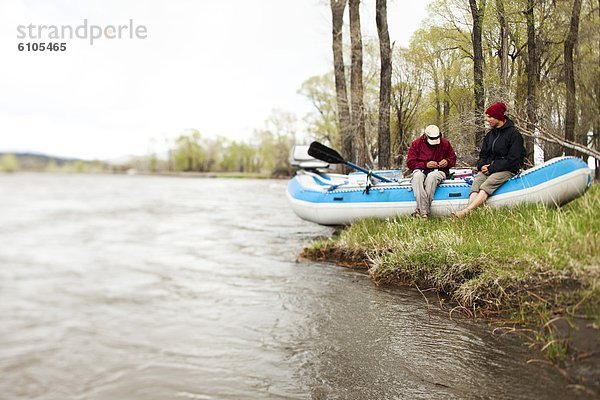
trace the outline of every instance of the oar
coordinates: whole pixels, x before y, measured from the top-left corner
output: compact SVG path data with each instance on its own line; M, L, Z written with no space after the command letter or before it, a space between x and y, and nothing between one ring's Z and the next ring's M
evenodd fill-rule
M308 154L313 157L331 164L339 164L341 163L358 170L363 172L372 176L384 182L392 183L392 181L388 179L373 173L364 168L345 160L338 152L314 140L309 147Z

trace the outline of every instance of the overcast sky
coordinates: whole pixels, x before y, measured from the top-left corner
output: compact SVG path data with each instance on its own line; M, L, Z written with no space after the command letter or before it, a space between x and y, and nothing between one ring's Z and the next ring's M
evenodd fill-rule
M106 159L132 154L147 154L153 137L155 150L161 151L167 140L190 128L196 128L205 136L221 135L234 139L248 139L255 128L260 129L274 108L293 113L300 119L312 109L310 103L297 92L303 82L311 76L324 74L332 69L330 9L326 0L0 0L0 47L2 51L2 72L0 76L0 151L30 151L62 156ZM53 39L52 42L66 42L67 49L63 52L18 51L18 43L39 43L43 40L17 37L19 25L69 25L75 28L83 24L88 19L88 39ZM391 40L406 46L426 15L426 0L411 1L389 0L388 10ZM143 25L147 31L147 38L99 39L89 45L89 26L128 25L131 18L134 27ZM374 0L364 0L362 7L363 36L375 38Z

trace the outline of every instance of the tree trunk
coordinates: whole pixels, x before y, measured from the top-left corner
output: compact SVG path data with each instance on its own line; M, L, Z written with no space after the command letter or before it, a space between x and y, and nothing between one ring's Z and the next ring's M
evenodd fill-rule
M449 99L450 99L450 89L451 91L449 79L446 75L443 78L443 85L444 89L443 94L443 117L441 125L438 127L444 132L448 132L448 127L450 116L450 109L451 107Z
M392 66L390 42L387 19L387 0L376 0L376 19L380 48L381 69L380 74L379 118L378 121L378 165L380 169L388 169L390 165L391 150L390 149L390 112L391 82Z
M407 112L404 108L404 104L402 99L395 99L393 105L397 121L396 134L394 140L394 146L395 154L392 158L393 162L391 167L399 169L402 168L405 154L408 148L407 140L406 116Z
M398 121L397 129L397 133L395 137L395 148L396 154L393 158L394 161L393 166L396 168L401 168L403 163L405 148L404 150L405 138L405 130L403 112L401 105L396 103L395 106L396 117Z
M595 114L595 121L593 131L593 145L595 150L600 150L600 113ZM600 158L595 158L594 165L595 163L595 178L597 181L600 180ZM596 105L597 109L600 108L600 80L596 80ZM598 65L600 65L600 40L598 43L599 48L598 49ZM600 18L600 0L598 0L598 15Z
M593 129L592 145L595 150L599 150L600 148L600 123L596 122ZM600 180L600 157L595 157L594 160L595 176L595 180L598 181Z
M332 43L334 66L334 72L338 113L338 119L340 131L342 153L345 158L351 158L353 155L352 138L351 119L348 100L344 61L343 56L343 17L345 8L348 0L331 0L331 6L333 27L332 32Z
M361 32L359 7L360 5L360 0L349 0L350 29L351 43L351 121L353 136L353 145L356 155L356 163L363 166L367 163L365 137L365 120L363 98L363 84L362 80L363 74L363 70L362 37Z
M576 92L574 70L574 63L573 56L574 48L578 38L579 23L582 0L574 0L569 31L565 40L564 51L564 64L566 91L565 135L565 139L569 141L575 141L576 109ZM566 155L576 155L575 151L571 149L566 149Z
M434 93L435 97L436 115L436 119L435 123L438 127L441 126L442 107L441 102L441 92L439 80L436 69L433 75Z
M504 0L496 0L496 6L498 14L499 23L500 27L500 34L501 38L499 55L501 63L500 64L500 77L503 94L505 96L508 88L508 54L509 46L508 42L509 36L509 26L506 17L504 6Z
M484 125L484 100L485 102L483 71L483 58L482 35L482 29L485 11L486 0L480 0L478 7L477 0L469 0L470 7L473 20L473 30L472 37L474 70L474 96L476 107L476 119L477 129L475 137L475 144L478 149L481 145L485 134Z
M600 150L600 122L597 116L593 126L592 147L596 150ZM595 178L597 181L600 180L600 158L594 158L595 174ZM600 84L597 84L597 95L600 95Z
M527 33L527 64L526 68L527 84L526 110L528 119L527 125L529 130L533 131L537 123L537 89L539 81L540 59L537 48L534 12L534 4L535 0L527 0L527 9L524 13L526 17ZM534 137L526 137L524 141L526 153L525 162L532 165L534 160Z

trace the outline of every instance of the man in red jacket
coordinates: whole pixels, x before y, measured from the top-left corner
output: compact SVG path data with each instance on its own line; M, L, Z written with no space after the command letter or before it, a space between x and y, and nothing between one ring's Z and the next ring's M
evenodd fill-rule
M408 152L407 163L407 167L414 172L411 181L417 207L413 215L427 218L429 214L431 203L433 199L436 188L442 181L448 177L450 168L455 166L456 160L456 155L449 141L442 137L439 128L435 125L430 125L426 127L424 134L412 142Z

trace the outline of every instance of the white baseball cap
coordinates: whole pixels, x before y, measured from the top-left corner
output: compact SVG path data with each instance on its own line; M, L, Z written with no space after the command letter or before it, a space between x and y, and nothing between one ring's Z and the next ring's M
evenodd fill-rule
M441 137L439 128L435 125L430 125L425 128L425 133L427 137L427 142L431 145L436 145L440 144L441 140L440 137Z

